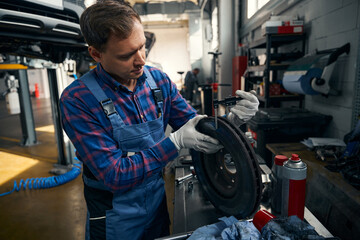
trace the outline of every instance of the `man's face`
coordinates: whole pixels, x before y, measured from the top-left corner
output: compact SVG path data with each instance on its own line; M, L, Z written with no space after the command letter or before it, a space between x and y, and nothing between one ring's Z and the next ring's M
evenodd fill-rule
M119 38L112 34L109 38L104 51L102 52L97 51L94 47L89 47L89 51L91 56L93 57L95 61L100 63L106 72L110 74L114 79L121 83L126 82L130 79L136 79L140 77L143 73L143 67L145 64L145 46L146 40L143 28L140 22L134 19L134 26L132 32L128 38L120 40Z

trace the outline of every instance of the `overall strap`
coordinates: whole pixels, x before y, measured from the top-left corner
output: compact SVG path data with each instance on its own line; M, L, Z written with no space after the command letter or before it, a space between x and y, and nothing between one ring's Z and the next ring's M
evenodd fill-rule
M144 72L146 76L146 80L149 85L153 95L155 102L155 103L157 106L159 117L163 115L163 96L162 92L160 88L158 88L152 75L146 67L144 67Z
M82 76L81 79L82 81L89 89L96 98L102 107L105 113L110 121L113 128L113 130L118 128L124 125L124 124L117 111L116 110L111 98L108 98L96 80L94 76L91 75L91 72L88 72L88 73ZM119 135L118 137L119 131L113 131L114 137L115 139L119 139Z

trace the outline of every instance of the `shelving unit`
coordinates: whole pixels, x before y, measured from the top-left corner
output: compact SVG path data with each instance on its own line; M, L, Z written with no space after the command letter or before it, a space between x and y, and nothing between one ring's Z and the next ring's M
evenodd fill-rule
M290 60L294 60L303 56L305 52L305 34L266 34L264 37L249 44L248 47L248 58L250 59L252 55L251 52L252 49L266 49L266 61L265 65L254 65L256 66L249 65L247 69L247 73L245 77L245 90L247 91L251 90L252 85L259 80L264 83L264 96L258 96L259 100L264 103L264 107L267 108L273 106L275 102L284 101L299 101L299 107L302 107L302 102L305 96L296 94L278 95L270 96L269 92L270 84L270 72L272 72L272 79L276 79L277 71L284 70L288 68L289 64L288 62L284 63L282 62ZM298 41L302 41L302 47L301 51L297 52L287 53L278 53L278 47L293 43ZM263 72L262 76L256 76L252 74L256 72ZM277 63L272 63L272 60L277 60Z

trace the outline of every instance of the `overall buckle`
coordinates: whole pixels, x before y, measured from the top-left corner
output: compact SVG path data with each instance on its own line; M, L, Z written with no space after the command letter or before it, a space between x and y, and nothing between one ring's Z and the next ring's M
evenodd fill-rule
M107 116L108 117L113 114L117 112L113 103L111 99L109 98L107 99L100 102L100 103L104 111Z
M161 110L159 105L157 104L163 102L163 97L162 90L159 88L155 88L157 89L152 89L152 91L155 102L158 114L158 117L162 116L161 115Z
M159 102L162 102L163 100L162 90L159 88L155 88L157 89L152 89L153 94L156 104Z

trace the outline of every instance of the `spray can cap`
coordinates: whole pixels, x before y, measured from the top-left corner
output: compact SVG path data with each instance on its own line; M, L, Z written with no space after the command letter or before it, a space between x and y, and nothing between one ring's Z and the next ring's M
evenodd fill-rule
M292 154L291 159L293 161L300 161L299 155L297 154Z
M260 210L254 215L253 219L253 223L256 228L261 232L262 228L272 219L276 217L267 211L265 210Z
M283 163L288 160L288 157L287 157L283 155L276 155L274 159L274 162L276 165L283 166Z

